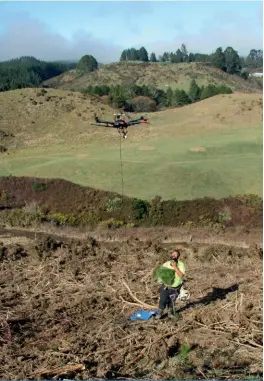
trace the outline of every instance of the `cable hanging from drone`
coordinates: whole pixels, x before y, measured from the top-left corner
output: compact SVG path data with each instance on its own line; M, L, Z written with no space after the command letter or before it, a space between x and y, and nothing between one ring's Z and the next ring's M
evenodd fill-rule
M116 128L121 135L121 133L123 134L123 138L127 138L127 129L128 127L137 125L143 123L148 123L148 120L142 116L138 119L130 120L126 120L124 119L124 115L117 113L118 114L114 114L114 120L112 121L107 121L100 119L95 113L94 117L96 124L91 124L94 125L109 128Z

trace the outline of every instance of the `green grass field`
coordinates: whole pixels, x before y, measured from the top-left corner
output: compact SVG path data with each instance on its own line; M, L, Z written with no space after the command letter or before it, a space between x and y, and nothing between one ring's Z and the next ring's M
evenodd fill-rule
M166 199L191 199L206 196L220 198L231 195L250 193L262 194L262 97L258 94L235 93L210 98L184 107L147 114L150 124L129 128L128 139L122 141L124 184L124 195L150 199L158 195ZM103 118L111 118L114 111L109 107L101 104L99 100L94 100L77 93L71 94L61 90L49 90L45 96L37 96L37 90L25 89L0 94L1 130L12 132L14 137L1 143L8 147L8 152L0 155L0 176L26 176L56 178L61 178L87 186L121 193L120 152L120 139L116 130L92 126L94 112L98 111ZM47 100L47 95L51 95L51 99ZM32 104L35 99L39 104ZM67 105L72 105L68 112Z
M124 193L129 196L151 199L157 195L161 196L165 199L190 199L207 196L216 198L245 193L255 193L262 196L262 125L253 128L241 127L235 131L209 132L203 135L185 136L178 138L164 138L143 140L139 142L122 141L122 148L124 183ZM0 170L0 176L6 176L11 174L15 176L51 177L63 178L80 184L102 189L121 193L121 184L119 138L113 130L113 138L107 142L103 142L99 145L94 142L88 145L76 148L68 146L52 146L48 148L35 148L18 151L15 155L4 156ZM191 151L190 147L198 147L196 151Z

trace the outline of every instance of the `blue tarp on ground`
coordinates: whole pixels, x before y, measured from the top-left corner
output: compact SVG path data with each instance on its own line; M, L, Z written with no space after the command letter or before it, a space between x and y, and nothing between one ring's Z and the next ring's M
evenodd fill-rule
M159 310L153 310L149 311L142 309L133 314L130 318L130 320L148 320L153 316L157 315L158 311Z

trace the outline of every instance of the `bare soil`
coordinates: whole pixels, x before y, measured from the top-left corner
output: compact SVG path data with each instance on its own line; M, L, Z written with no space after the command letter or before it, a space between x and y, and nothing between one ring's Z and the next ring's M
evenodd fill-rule
M183 256L187 269L186 285L192 294L189 301L179 303L180 320L176 322L167 319L143 321L130 321L128 317L146 304L156 307L158 302L158 285L152 278L154 269L168 258L169 251L163 244L153 241L142 242L132 236L128 241L107 243L97 241L92 237L80 240L56 240L46 237L35 239L7 237L0 239L0 263L1 269L0 292L0 379L165 379L244 379L249 377L262 378L262 249L256 246L247 248L216 244L189 243Z

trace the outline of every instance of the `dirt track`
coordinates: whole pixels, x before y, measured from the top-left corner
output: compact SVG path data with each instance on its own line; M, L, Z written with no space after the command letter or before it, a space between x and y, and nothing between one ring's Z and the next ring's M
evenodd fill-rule
M122 281L126 282L134 296L144 303L156 306L158 299L157 285L152 279L153 269L167 259L168 251L164 244L130 238L128 242L112 242L110 246L93 238L63 243L63 239L58 242L44 238L35 240L19 237L2 237L0 296L1 303L0 328L0 375L1 379L39 379L43 378L70 379L203 379L207 378L228 379L245 379L249 375L262 376L262 250L253 247L247 248L215 244L189 243L189 249L184 256L188 271L186 284L192 293L190 302L180 304L181 320L177 323L163 319L159 322L151 320L131 322L128 317L141 307L132 297Z
M15 229L17 228L0 228L0 238L17 237L24 237L35 240L50 237L56 240L63 240L64 242L81 241L85 240L89 237L93 237L98 241L103 242L107 245L114 243L119 243L126 242L131 239L135 239L141 242L151 241L169 247L179 243L184 243L188 246L190 242L205 245L218 244L235 247L248 248L252 246L263 247L263 236L262 229L258 228L249 230L242 227L238 228L228 229L217 234L210 229L204 228L195 228L189 229L172 227L168 228L164 227L160 228L133 228L105 229L99 229L91 230L88 228L74 228L70 227L58 228L49 224L44 224L38 228Z

